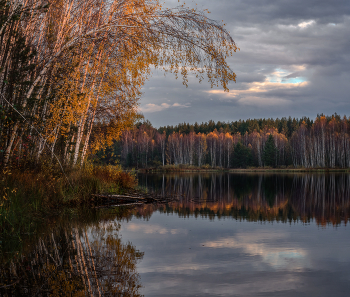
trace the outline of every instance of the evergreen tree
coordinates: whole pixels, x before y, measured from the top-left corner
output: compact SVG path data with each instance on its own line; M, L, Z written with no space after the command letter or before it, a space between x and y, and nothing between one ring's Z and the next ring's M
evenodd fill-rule
M236 146L234 148L234 153L232 161L234 169L235 168L246 168L247 166L251 166L252 161L252 157L251 150L239 142L238 142Z
M273 136L270 134L268 139L265 145L263 157L264 165L267 166L275 166L276 162L276 152L277 150L275 146Z

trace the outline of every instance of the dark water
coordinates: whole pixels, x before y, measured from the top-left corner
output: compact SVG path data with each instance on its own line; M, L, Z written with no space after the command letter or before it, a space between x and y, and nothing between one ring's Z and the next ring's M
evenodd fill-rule
M105 210L69 212L53 220L51 224L39 227L35 234L23 240L17 255L11 245L3 245L0 269L0 296L7 296L163 296L350 296L350 236L347 224L350 212L350 176L343 174L319 175L283 175L185 174L181 175L139 175L139 185L152 191L166 195L175 195L180 199L168 205L145 205L134 209L120 208Z

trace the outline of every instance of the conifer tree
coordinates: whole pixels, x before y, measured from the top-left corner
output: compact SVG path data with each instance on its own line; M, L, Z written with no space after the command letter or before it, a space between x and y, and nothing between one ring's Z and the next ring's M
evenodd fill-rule
M267 166L275 166L276 158L276 152L277 150L275 146L273 137L270 133L268 140L266 142L264 150L263 157L264 165Z
M232 163L233 161L233 167L236 168L246 168L246 167L251 165L251 160L252 158L250 149L241 144L241 142L238 142L234 149L234 153Z

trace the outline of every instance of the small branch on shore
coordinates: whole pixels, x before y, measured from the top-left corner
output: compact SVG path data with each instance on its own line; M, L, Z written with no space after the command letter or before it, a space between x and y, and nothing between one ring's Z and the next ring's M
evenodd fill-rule
M124 206L133 206L142 205L145 203L141 203L137 202L139 203L130 203L116 204L112 205L106 204L108 205L97 206L93 208L97 208L95 209L107 208L117 207Z

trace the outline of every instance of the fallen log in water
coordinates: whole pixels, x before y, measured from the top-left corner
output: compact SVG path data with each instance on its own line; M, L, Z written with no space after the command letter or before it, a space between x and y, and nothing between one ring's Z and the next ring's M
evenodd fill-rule
M132 205L138 205L152 203L167 203L173 201L177 199L176 197L168 197L160 196L156 194L144 193L133 190L134 191L124 194L126 195L114 194L92 194L91 202L96 205L97 204L96 208L109 207L121 206Z
M121 195L109 195L97 194L93 194L90 196L96 197L108 199L136 199L145 200L146 198L141 197L137 196Z

